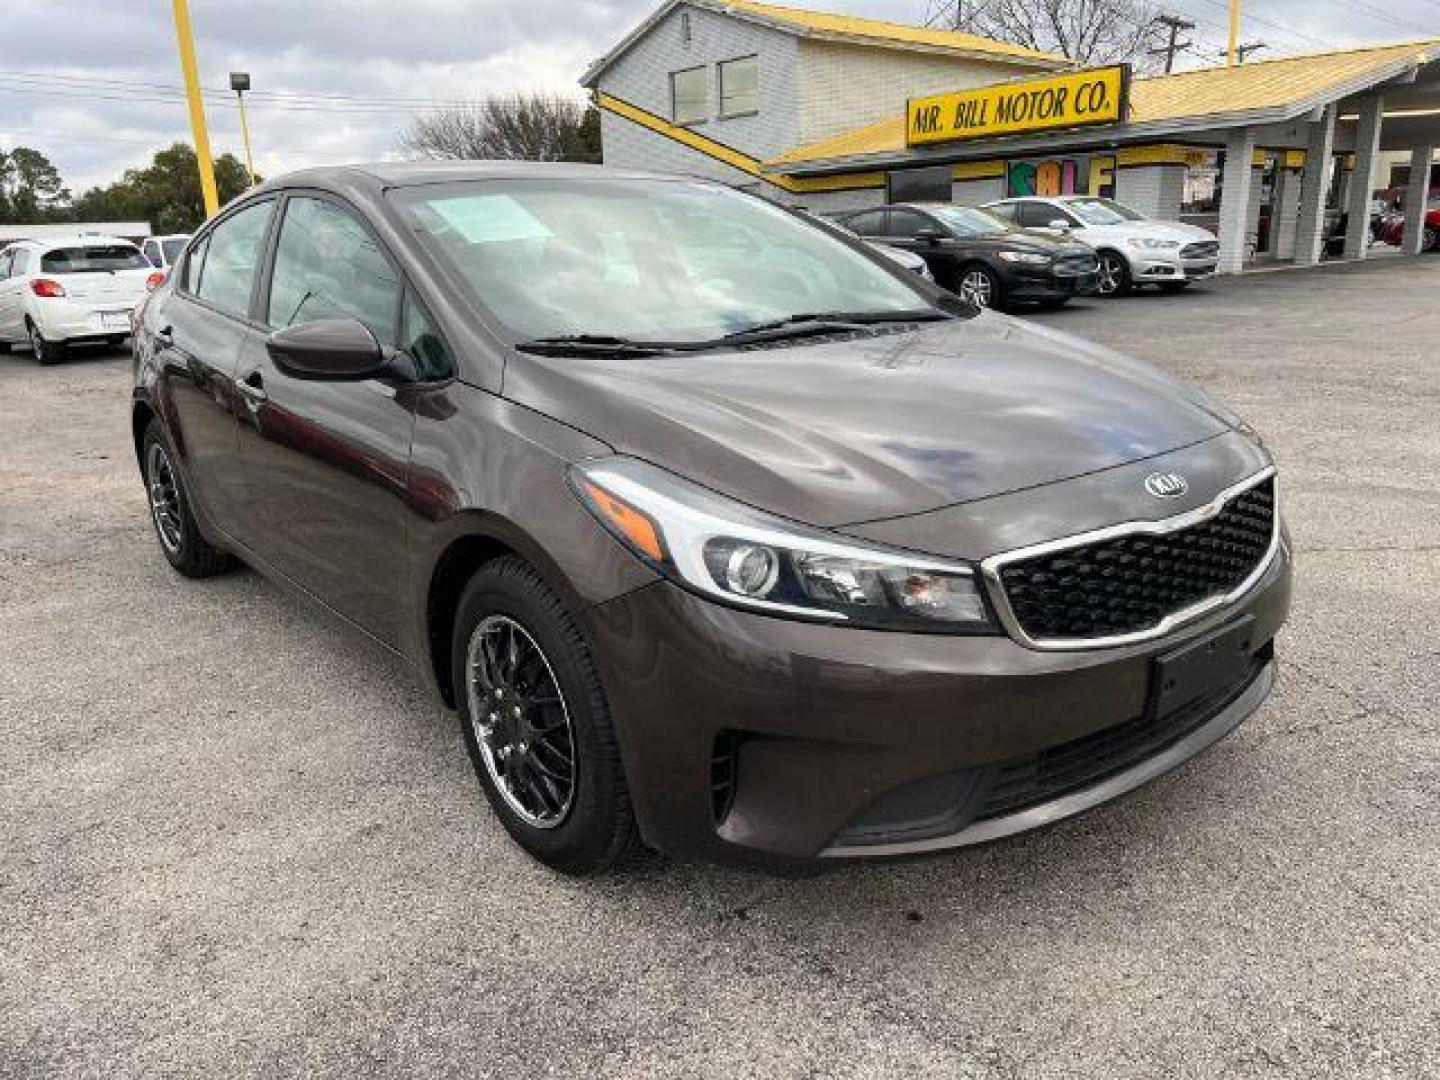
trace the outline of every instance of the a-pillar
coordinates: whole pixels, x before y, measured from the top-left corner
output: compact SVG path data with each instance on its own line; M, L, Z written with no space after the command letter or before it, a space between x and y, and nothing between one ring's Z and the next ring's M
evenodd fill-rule
M1227 136L1219 218L1219 253L1216 272L1220 274L1240 274L1246 262L1249 230L1248 226L1253 176L1253 159L1256 141L1256 129L1252 127L1232 129Z
M1372 178L1379 149L1383 114L1383 95L1377 94L1361 102L1356 134L1355 162L1345 203L1348 215L1343 255L1348 259L1364 259L1370 242L1370 207L1372 196Z
M1405 214L1402 250L1407 254L1417 254L1423 250L1424 230L1432 162L1435 148L1433 143L1413 148L1411 159L1410 177L1405 200Z
M1301 205L1295 245L1295 262L1297 266L1310 266L1319 262L1323 249L1325 225L1325 207L1329 184L1329 171L1332 160L1337 106L1326 107L1320 120L1310 125L1305 164L1301 182Z

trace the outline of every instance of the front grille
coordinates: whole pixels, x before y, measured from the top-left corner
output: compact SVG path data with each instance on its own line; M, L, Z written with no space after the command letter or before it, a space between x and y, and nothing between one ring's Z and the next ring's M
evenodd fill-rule
M1096 273L1098 269L1098 263L1094 256L1087 255L1064 256L1055 262L1055 274L1062 276L1081 276Z
M1183 259L1218 258L1219 246L1218 241L1204 241L1188 244L1182 248L1180 254Z
M1163 535L1131 533L1009 563L999 571L1005 596L1021 630L1032 640L1101 638L1143 632L1155 628L1165 617L1239 588L1260 564L1269 548L1274 530L1275 490L1273 476L1233 497L1213 518Z

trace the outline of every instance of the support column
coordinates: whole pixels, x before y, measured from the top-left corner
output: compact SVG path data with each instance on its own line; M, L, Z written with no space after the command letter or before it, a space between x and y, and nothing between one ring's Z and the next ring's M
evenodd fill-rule
M1355 162L1345 203L1348 215L1344 254L1346 259L1365 259L1370 241L1370 208L1374 167L1379 150L1383 113L1383 95L1377 94L1361 103L1356 135Z
M1219 253L1216 274L1237 274L1242 272L1246 262L1248 238L1248 224L1254 168L1252 163L1256 141L1256 128L1233 128L1227 136L1219 218Z
M1295 257L1301 184L1301 173L1293 168L1285 167L1286 156L1282 155L1276 173L1276 188L1272 198L1272 231L1274 235L1272 250L1277 260L1290 260Z
M1433 143L1417 147L1412 150L1409 182L1406 193L1404 210L1405 216L1402 250L1406 254L1417 254L1422 250L1427 198L1430 184L1431 164L1435 149Z
M1332 105L1325 109L1321 120L1310 125L1305 164L1301 184L1301 206L1296 238L1295 261L1297 266L1317 265L1322 255L1324 235L1324 213L1332 157L1337 107Z

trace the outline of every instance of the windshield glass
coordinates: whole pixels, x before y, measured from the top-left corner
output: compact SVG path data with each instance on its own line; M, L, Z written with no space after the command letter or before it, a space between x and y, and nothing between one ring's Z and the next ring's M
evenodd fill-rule
M964 236L987 235L1017 231L1017 226L1007 219L988 210L951 205L927 206L930 212L944 223L952 232Z
M174 265L189 239L185 237L167 239L160 242L166 265Z
M826 231L760 199L721 187L689 181L607 180L496 180L400 189L392 193L412 217L422 241L443 260L517 341L576 335L604 335L642 341L698 342L804 312L884 313L931 308L924 296Z
M1071 200L1064 204L1087 224L1097 226L1112 225L1145 220L1144 216L1136 211L1113 200L1104 198L1084 198Z
M56 274L92 272L105 272L149 267L149 263L137 248L131 245L110 244L80 246L52 249L41 256L41 272Z

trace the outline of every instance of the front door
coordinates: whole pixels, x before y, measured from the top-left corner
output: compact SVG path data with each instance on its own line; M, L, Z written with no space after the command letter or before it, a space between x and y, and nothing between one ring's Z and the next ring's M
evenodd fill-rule
M405 493L414 416L406 388L391 380L325 381L295 379L279 370L265 348L267 334L301 322L351 317L365 324L385 348L398 344L402 289L397 271L352 209L323 195L290 194L283 206L270 279L258 309L264 328L245 341L236 375L236 388L245 402L238 427L249 510L243 542L274 568L389 645L399 643L406 562Z

